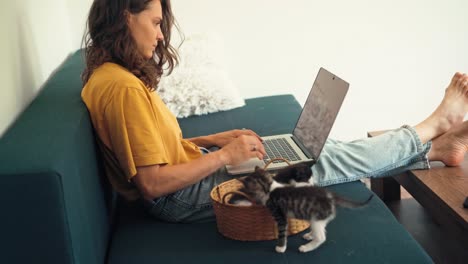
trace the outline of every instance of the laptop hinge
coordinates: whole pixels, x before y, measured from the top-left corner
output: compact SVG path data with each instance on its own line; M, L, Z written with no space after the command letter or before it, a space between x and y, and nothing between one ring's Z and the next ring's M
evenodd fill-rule
M315 159L312 155L302 143L293 135L291 137L294 142L296 143L306 156L306 157L310 159L314 159L315 161Z

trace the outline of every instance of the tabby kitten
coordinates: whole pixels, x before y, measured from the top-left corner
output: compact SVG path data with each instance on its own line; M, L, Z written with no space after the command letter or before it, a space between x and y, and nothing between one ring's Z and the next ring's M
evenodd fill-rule
M270 211L277 224L278 232L278 237L276 250L279 254L285 252L287 241L287 218L290 217L310 221L310 232L305 234L302 238L311 241L299 247L299 251L303 252L307 252L315 249L325 242L326 238L326 226L336 216L336 205L349 208L356 208L366 205L374 195L372 195L364 202L356 202L345 199L322 187L310 186L294 187L287 185L277 183L268 172L257 167L255 172L244 178L240 179L244 185L243 191L258 203L267 207Z
M313 185L312 171L311 168L315 162L304 162L302 163L298 163L287 167L277 171L277 173L272 176L276 184L276 187L283 187L285 183L289 186L294 186L296 187ZM234 204L244 206L249 206L253 204L246 199L247 198L237 194L231 196L228 202L231 204ZM243 187L239 191L245 193Z

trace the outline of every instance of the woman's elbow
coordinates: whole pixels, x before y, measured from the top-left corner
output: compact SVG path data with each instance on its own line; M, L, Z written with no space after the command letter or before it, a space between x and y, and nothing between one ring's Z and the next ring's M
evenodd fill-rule
M140 192L144 199L153 200L166 194L164 193L156 182L156 175L159 169L159 165L152 165L154 166L137 167L137 174L132 179L132 180Z

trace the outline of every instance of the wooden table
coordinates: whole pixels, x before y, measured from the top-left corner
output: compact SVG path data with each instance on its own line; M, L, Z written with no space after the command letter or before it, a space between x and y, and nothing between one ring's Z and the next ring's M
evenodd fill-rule
M433 217L435 221L454 236L462 241L468 249L468 209L463 207L463 203L468 195L468 156L460 166L456 167L446 167L442 162L431 162L431 169L425 170L414 170L392 177L376 179L371 179L371 188L383 201L388 201L400 199L400 185L404 187ZM372 137L382 133L382 131L369 132L367 136Z

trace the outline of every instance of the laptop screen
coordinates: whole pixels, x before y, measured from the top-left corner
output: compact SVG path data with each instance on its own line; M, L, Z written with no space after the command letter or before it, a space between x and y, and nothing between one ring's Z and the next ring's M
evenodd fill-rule
M321 67L311 90L309 94L295 128L293 134L302 144L307 149L314 159L318 158L327 139L349 87L348 83Z

